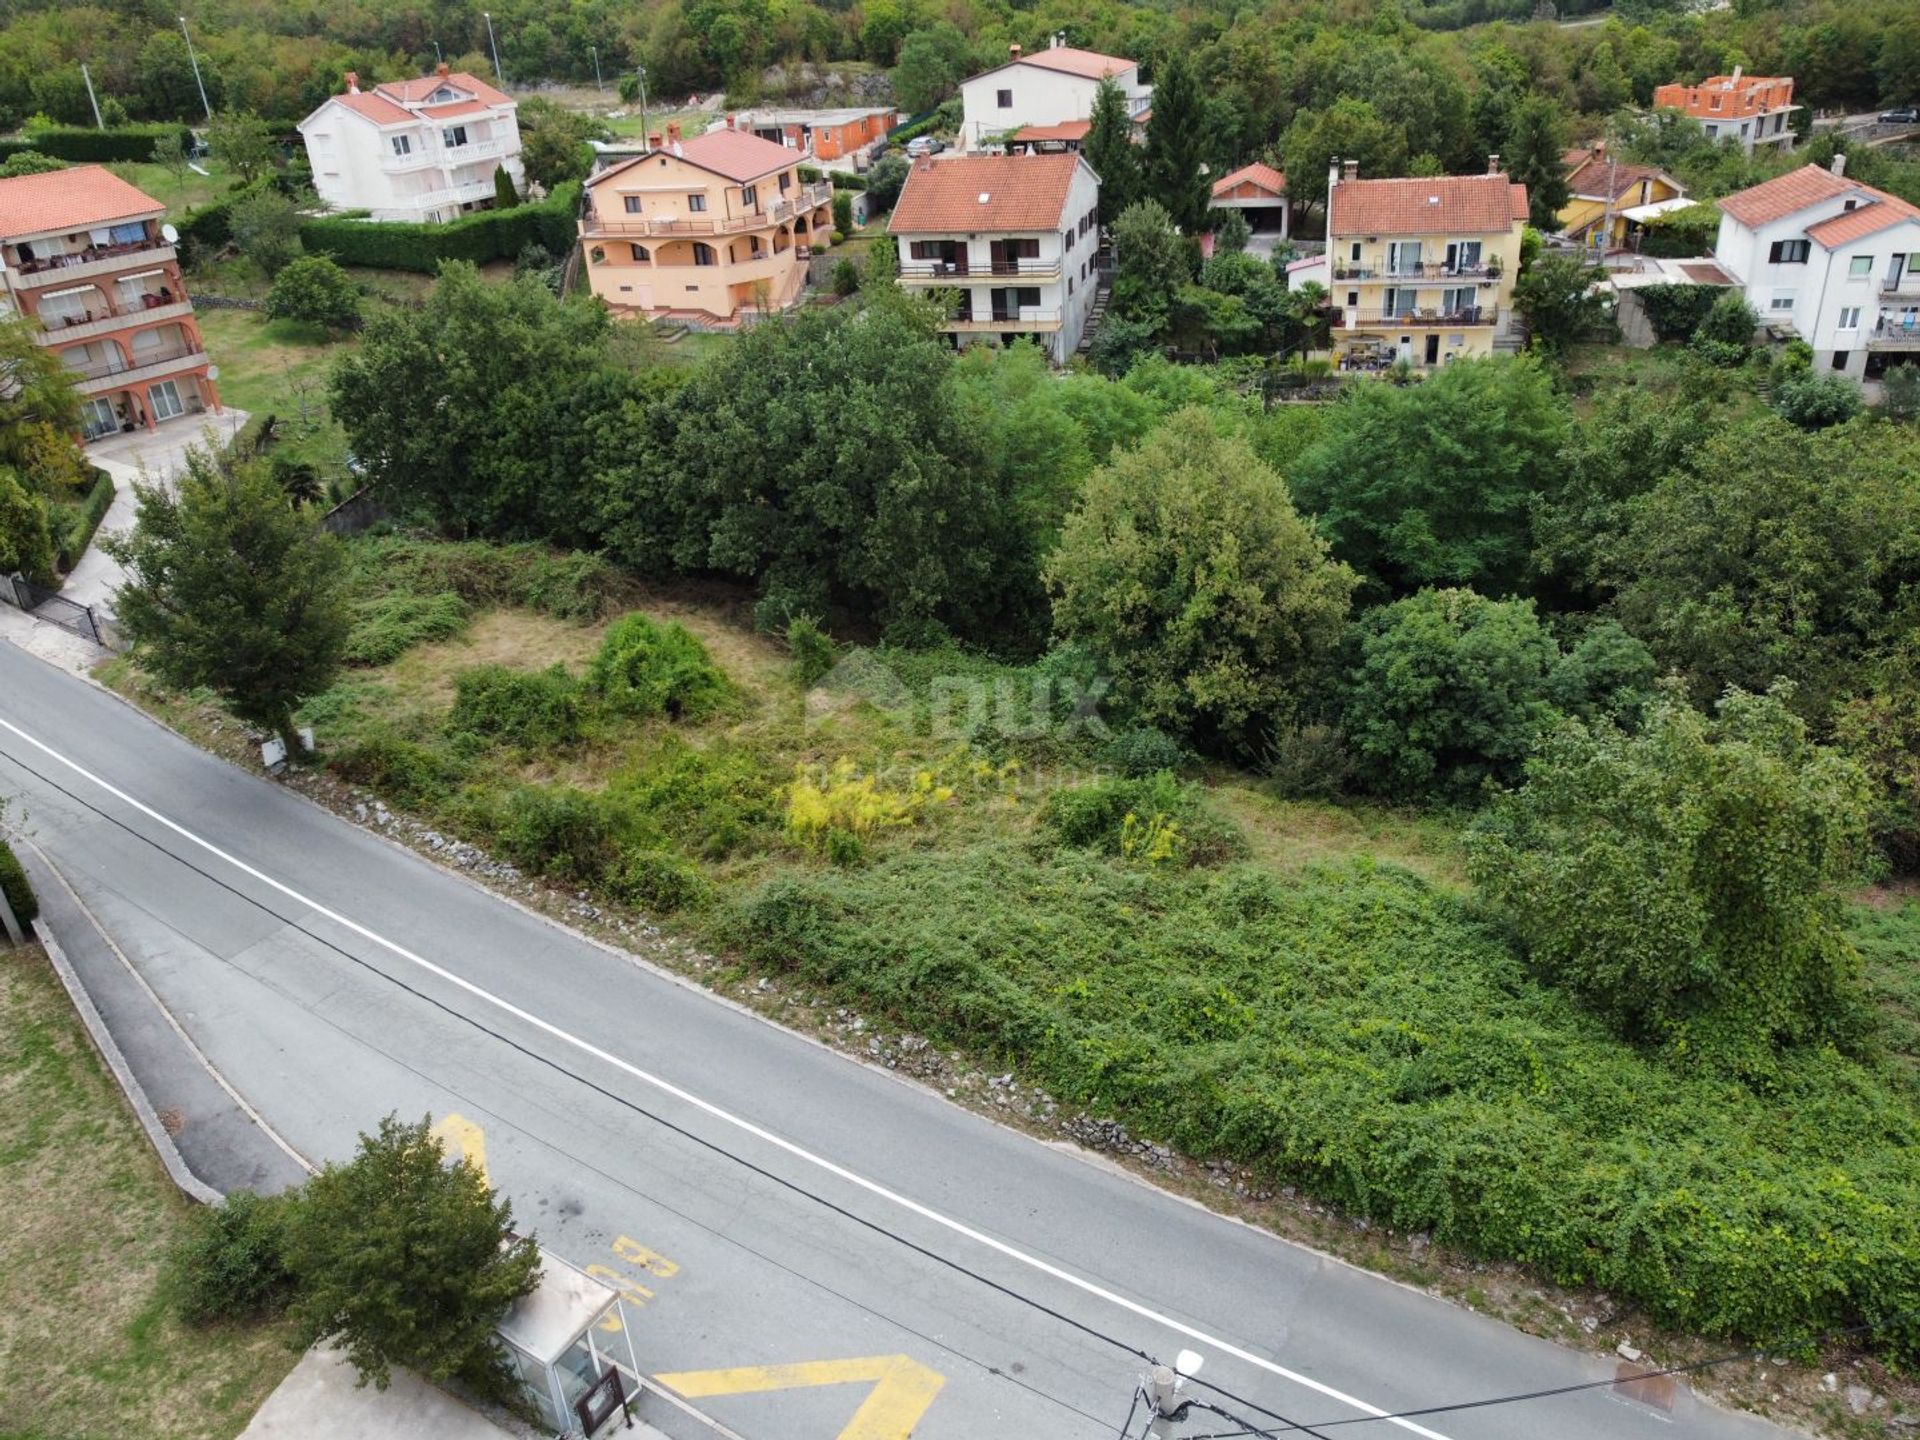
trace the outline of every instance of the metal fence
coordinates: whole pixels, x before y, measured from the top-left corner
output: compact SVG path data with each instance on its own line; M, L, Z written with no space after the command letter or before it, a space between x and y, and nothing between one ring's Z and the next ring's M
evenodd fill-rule
M97 613L93 607L70 600L16 573L0 579L0 600L82 637L103 648L118 648L111 618Z

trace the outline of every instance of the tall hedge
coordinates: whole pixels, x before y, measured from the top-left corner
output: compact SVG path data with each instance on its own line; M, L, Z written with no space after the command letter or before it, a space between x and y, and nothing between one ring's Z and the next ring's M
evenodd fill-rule
M273 177L263 176L205 205L191 209L176 222L182 243L191 243L205 250L217 250L231 240L231 217L234 206L241 200L275 184Z
M1663 341L1683 342L1691 338L1704 320L1722 291L1719 287L1694 284L1660 284L1638 288L1634 293L1639 297L1657 337Z
M565 182L543 201L506 210L479 211L450 222L431 224L373 221L335 216L316 217L303 222L299 235L308 254L328 254L341 264L434 272L446 261L461 260L479 264L516 257L528 244L539 244L553 254L564 254L575 242L580 183Z
M121 126L103 130L87 127L57 127L31 132L23 148L33 148L59 159L80 163L146 162L152 159L156 143L166 135L178 135L185 147L192 147L192 134L186 128L176 124L159 123Z
M24 872L17 859L5 841L0 839L0 893L4 893L18 922L23 928L29 925L38 914L37 900ZM0 940L4 940L4 927L0 927Z

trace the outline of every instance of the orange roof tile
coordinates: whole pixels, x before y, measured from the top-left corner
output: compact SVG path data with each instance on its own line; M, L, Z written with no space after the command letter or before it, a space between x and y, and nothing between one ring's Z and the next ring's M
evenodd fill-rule
M589 189L646 161L663 154L672 154L672 144L677 142L681 148L678 158L724 178L745 183L799 163L801 153L741 130L724 128L669 144L666 149L641 153L592 175L586 182Z
M1585 157L1582 162L1571 167L1567 179L1568 188L1574 195L1620 200L1644 180L1663 179L1677 190L1682 188L1656 166L1615 162L1603 154L1580 152Z
M1066 46L1057 46L1022 54L1017 60L1010 58L1008 63L1024 63L1096 80L1134 68L1137 63L1133 60Z
M0 237L11 239L49 233L74 233L112 222L163 213L165 206L100 165L80 165L58 171L0 179Z
M1090 120L1070 120L1054 124L1036 124L1023 127L1010 137L1014 143L1033 143L1047 141L1082 141L1090 131Z
M1285 194L1285 179L1281 172L1263 163L1256 161L1243 166L1216 181L1212 187L1214 195L1219 196L1245 181L1250 181L1278 196Z
M1856 182L1847 180L1820 166L1810 164L1726 197L1717 202L1723 211L1748 227L1757 227L1786 217L1800 210L1850 191L1864 189Z
M360 92L333 96L333 100L352 111L380 125L412 122L415 118L413 113L383 96L372 92Z
M1805 233L1829 250L1908 220L1920 219L1920 209L1895 196L1861 187L1872 198L1866 203L1808 226Z
M1056 230L1061 226L1073 179L1082 161L1077 154L973 156L915 162L888 224L890 233L1025 232Z
M1498 174L1491 175L1343 180L1333 187L1329 235L1356 235L1479 234L1508 231L1514 222L1528 217L1526 187Z
M422 106L418 112L420 115L437 119L449 119L469 115L490 113L492 107L481 101L473 100L455 102L431 106Z
M467 72L451 72L445 75L433 74L397 82L386 82L375 86L375 91L397 102L416 104L424 100L444 83L465 91L489 105L513 104L511 97Z

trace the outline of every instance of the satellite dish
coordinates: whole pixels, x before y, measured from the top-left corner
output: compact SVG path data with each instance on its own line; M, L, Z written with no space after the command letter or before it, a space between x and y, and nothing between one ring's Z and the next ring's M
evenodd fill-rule
M207 374L209 380L217 382L220 377L220 367L216 364L209 364Z
M166 243L173 244L177 242L179 237L177 229L170 222L161 226L161 234Z

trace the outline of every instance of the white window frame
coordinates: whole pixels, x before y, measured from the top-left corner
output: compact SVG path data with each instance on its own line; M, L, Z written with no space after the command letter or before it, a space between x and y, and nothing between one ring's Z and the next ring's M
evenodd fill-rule
M186 413L186 407L180 397L177 385L173 379L165 379L148 386L148 400L157 421L170 419ZM169 411L168 404L174 407Z
M1797 302L1797 291L1774 291L1770 298L1768 307L1769 313L1779 313L1793 311Z
M403 133L390 137L391 144L394 154L398 157L405 157L411 154L411 138Z
M464 124L442 128L442 137L443 145L448 149L463 147L468 144L467 128Z
M1871 255L1857 255L1849 259L1848 279L1871 279L1873 271L1875 257Z
M1856 330L1859 326L1862 307L1856 306L1841 307L1836 328L1843 331L1849 331Z

